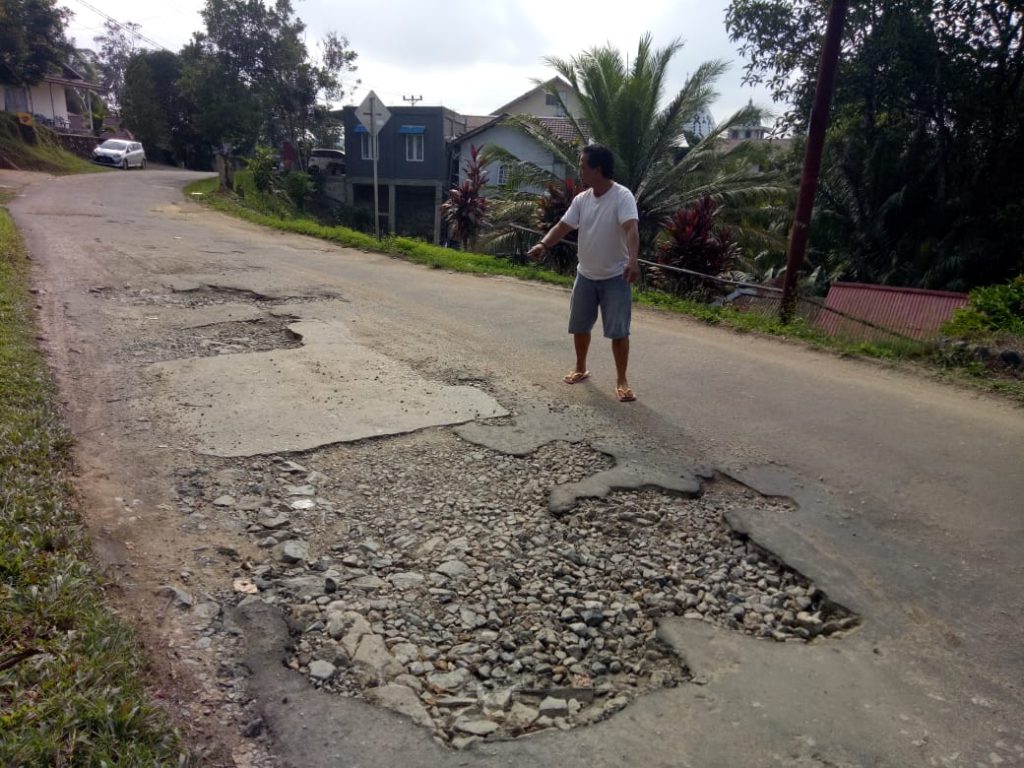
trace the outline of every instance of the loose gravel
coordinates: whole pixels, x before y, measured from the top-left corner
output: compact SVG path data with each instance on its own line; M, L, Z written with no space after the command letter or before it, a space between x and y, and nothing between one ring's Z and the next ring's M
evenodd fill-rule
M433 731L439 741L460 749L478 740L514 737L550 728L567 729L605 719L645 692L687 682L690 673L655 637L656 621L662 616L685 616L772 641L801 643L852 628L858 621L808 581L729 529L722 514L738 507L786 514L787 505L726 482L715 483L699 498L685 498L650 489L583 501L570 515L555 520L546 508L549 489L609 469L613 460L582 445L551 443L522 459L477 447L442 429L396 438L321 449L300 456L259 458L237 462L209 459L179 472L179 505L185 529L200 532L212 526L243 531L267 556L238 570L234 593L221 601L263 600L280 606L288 615L296 638L288 664L324 690L365 699L400 712Z

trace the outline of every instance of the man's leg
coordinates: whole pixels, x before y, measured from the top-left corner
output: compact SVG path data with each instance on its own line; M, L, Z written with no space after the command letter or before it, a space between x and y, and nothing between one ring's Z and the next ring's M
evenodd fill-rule
M589 376L586 364L591 338L591 330L597 318L598 312L598 298L594 283L581 275L577 275L570 300L570 313L568 331L572 335L576 357L575 369L564 377L563 381L568 384L574 384L586 380Z
M617 387L621 388L628 387L627 371L629 352L629 336L621 338L613 339L611 343L613 355L615 363L617 376Z
M573 336L574 347L576 356L576 362L575 371L582 374L587 372L587 360L588 352L591 340L591 333L574 333Z
M610 279L601 283L601 311L605 336L611 340L612 350L617 373L616 395L619 400L625 402L635 400L635 396L628 384L627 371L630 346L631 285L623 277Z

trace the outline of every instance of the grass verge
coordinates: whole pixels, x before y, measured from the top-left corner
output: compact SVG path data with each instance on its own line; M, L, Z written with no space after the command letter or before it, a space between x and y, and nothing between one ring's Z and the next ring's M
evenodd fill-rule
M935 345L910 341L878 342L853 342L827 335L798 318L785 325L777 319L710 305L652 290L638 291L634 294L636 304L687 315L709 324L801 342L842 356L866 358L907 367L934 378L994 393L1024 405L1024 381L995 374L988 367L951 358ZM433 267L463 272L509 276L567 286L572 285L572 278L533 266L515 264L489 255L469 253L434 246L419 240L390 236L380 239L340 226L326 226L309 219L275 215L253 210L236 195L219 193L217 179L206 179L189 184L184 191L190 198L219 211L281 231L308 235L349 247L390 254Z
M192 761L164 716L151 705L141 681L142 664L131 631L107 610L83 533L71 480L71 439L54 404L55 387L36 344L25 252L8 212L0 206L0 766L156 766L187 765Z
M38 126L32 127L20 125L13 114L0 112L0 167L11 167L27 171L40 171L61 175L99 172L105 169L71 153L63 149L52 132L44 127Z

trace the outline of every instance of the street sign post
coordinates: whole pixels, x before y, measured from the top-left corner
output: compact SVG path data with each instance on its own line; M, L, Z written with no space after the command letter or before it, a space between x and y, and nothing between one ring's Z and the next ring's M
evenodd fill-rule
M367 131L370 138L370 148L373 165L374 211L375 234L378 240L380 239L378 182L378 136L380 131L390 118L391 114L371 89L356 111L357 118Z

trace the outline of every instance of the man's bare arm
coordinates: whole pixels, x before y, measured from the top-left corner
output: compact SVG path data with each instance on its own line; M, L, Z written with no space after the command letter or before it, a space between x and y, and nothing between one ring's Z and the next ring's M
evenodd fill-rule
M631 284L636 282L640 275L640 269L638 261L639 245L638 220L632 219L622 224L622 227L625 232L628 256L628 262L623 274L627 281Z
M530 259L539 259L544 253L555 245L574 229L560 220L556 225L549 230L541 239L538 243L533 246L527 254Z

